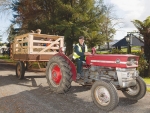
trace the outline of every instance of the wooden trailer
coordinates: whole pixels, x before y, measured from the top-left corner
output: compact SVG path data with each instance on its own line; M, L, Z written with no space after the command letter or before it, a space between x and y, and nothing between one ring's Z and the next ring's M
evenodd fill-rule
M34 65L37 64L38 66L38 70L41 71L45 71L47 63L52 56L58 53L60 48L63 47L64 47L64 36L50 35L44 34L32 33L28 33L26 34L25 34L15 37L14 41L11 46L11 56L13 60L17 61L16 66L16 75L19 79L23 79L24 78L25 70L34 69L32 69L33 63Z

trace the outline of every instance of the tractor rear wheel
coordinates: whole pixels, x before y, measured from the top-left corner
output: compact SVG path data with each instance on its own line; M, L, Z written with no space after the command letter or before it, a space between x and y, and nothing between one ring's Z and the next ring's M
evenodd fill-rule
M72 77L71 68L68 62L61 56L54 56L49 60L46 71L46 75L47 81L51 90L56 93L63 93L67 92L70 88L71 87Z
M23 62L22 61L18 61L16 65L16 75L18 79L23 79L24 78L25 70L25 66Z
M91 94L93 95L91 95L94 102L99 108L106 111L110 111L114 109L118 104L119 100L118 96L117 91L114 85L108 81L104 81L100 80L98 81L96 81L93 85L91 89Z
M130 87L125 90L122 90L123 94L128 98L132 100L138 100L142 98L142 96L143 98L146 93L146 84L145 83L140 76L139 77L138 76L136 80L137 82L136 86L134 86Z

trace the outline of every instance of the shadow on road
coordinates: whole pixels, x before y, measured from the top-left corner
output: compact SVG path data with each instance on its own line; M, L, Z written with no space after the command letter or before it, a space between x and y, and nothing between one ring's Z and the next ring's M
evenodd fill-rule
M38 87L36 83L35 78L45 78L45 76L39 76L35 75L31 76L25 76L24 79L21 80L17 79L16 75L9 74L8 76L4 76L0 75L0 87L7 85L14 84L25 86L30 87ZM31 81L32 85L27 85L25 84L30 83Z

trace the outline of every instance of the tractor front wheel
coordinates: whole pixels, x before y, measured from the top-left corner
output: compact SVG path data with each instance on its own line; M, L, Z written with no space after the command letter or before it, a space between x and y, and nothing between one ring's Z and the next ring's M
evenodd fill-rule
M18 61L16 65L16 75L18 79L23 79L24 78L25 70L25 66L23 62L22 61Z
M108 81L104 81L100 80L98 81L96 81L93 85L91 89L91 94L93 95L91 95L94 102L99 108L106 111L110 111L114 109L118 104L119 100L118 96L117 91L114 85Z
M71 87L72 77L71 68L68 62L61 56L54 56L49 60L46 71L46 75L47 81L49 85L51 90L56 93L63 93L67 92L70 88Z
M136 82L137 82L136 86L133 86L128 88L124 90L122 90L123 94L128 98L132 100L138 100L142 98L142 96L143 98L146 93L146 85L144 81L143 81L141 77L137 77Z

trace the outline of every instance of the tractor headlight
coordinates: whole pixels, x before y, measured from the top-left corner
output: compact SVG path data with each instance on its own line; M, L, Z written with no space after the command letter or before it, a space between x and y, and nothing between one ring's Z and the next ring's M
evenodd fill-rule
M137 65L138 65L138 61L135 61L135 59L129 59L131 60L127 61L126 65L128 66Z

